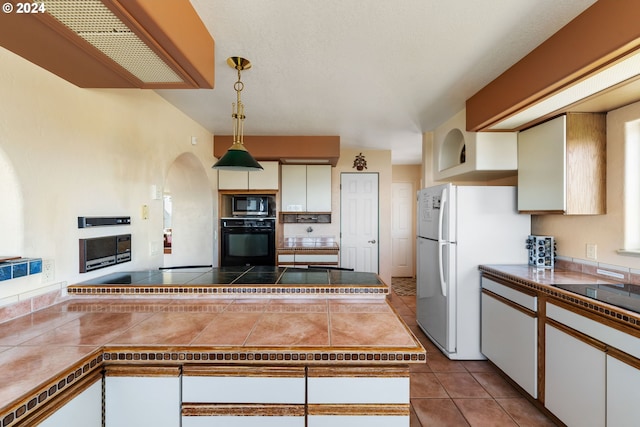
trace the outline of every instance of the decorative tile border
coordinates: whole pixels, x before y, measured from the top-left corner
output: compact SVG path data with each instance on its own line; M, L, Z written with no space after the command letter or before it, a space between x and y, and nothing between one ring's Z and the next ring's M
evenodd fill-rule
M10 427L22 422L25 417L33 413L67 390L69 386L86 377L102 367L103 360L103 356L101 352L97 351L66 370L57 377L52 380L38 389L27 395L19 402L4 411L0 412L0 426L5 427Z
M397 364L418 363L426 361L426 353L418 351L386 351L382 349L378 351L371 350L367 351L349 349L326 351L309 349L287 350L272 349L268 350L260 349L253 350L247 349L239 350L230 348L213 351L182 350L165 352L151 349L132 350L128 349L105 349L103 356L105 363L158 362L165 362L188 363L192 362L217 364L218 363L259 364L272 363L278 365L285 364L308 365L317 364L321 365L330 362L361 365L371 363Z
M275 286L237 285L233 286L221 285L197 286L181 285L177 286L163 285L101 285L76 285L68 286L67 291L69 295L80 296L117 296L121 295L128 296L194 296L239 297L248 297L299 296L321 296L326 298L347 296L368 297L386 297L389 293L389 288L385 285L363 285L351 286L331 285L305 286L297 285Z

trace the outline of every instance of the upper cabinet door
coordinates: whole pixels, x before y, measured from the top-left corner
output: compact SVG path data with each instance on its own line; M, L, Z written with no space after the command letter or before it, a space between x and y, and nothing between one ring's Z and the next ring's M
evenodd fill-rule
M218 170L218 189L229 190L239 189L248 190L248 172L240 171Z
M258 163L263 167L263 171L252 172L248 173L248 190L278 190L279 186L279 162L275 161L262 161Z
M569 113L519 133L518 138L518 210L522 212L535 213L557 213L571 215L593 215L606 213L606 115L599 113Z
M518 211L556 211L561 213L566 211L566 116L563 116L521 132L518 136Z
M294 212L298 211L307 212L331 212L331 165L282 165L282 174L281 211L286 212Z
M230 171L222 170L218 171L218 189L223 190L278 190L279 186L279 163L276 161L261 161L260 164L265 168L261 171L252 172L236 171Z
M281 194L281 211L307 211L306 200L306 165L282 165L281 171L282 175Z
M311 212L331 212L331 165L307 165L307 210Z

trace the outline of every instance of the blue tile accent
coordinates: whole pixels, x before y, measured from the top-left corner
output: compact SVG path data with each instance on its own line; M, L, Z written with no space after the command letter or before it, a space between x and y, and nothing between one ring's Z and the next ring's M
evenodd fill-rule
M12 262L13 272L13 278L16 278L26 276L28 273L28 263L26 262L14 262L13 264Z
M0 281L8 280L12 278L12 265L8 263L0 263Z
M42 273L42 259L37 258L39 259L30 259L29 262L29 270L28 275Z

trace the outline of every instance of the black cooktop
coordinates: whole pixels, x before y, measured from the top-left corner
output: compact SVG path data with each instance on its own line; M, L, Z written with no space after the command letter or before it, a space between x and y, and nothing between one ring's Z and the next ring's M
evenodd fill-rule
M587 285L569 284L556 284L555 287L562 289L606 303L638 313L640 313L640 286L631 284L591 284Z
M177 269L170 269L112 273L79 283L79 285L102 285L106 284L125 285L265 285L279 284L284 285L331 285L378 285L383 284L375 273L318 268L311 269L270 266L231 266L233 267Z

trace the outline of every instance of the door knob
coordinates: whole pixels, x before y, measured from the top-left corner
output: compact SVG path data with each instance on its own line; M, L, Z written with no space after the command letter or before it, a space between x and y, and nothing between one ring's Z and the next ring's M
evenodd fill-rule
M368 243L370 243L375 244L376 242L376 241L374 238L373 240L369 240Z

